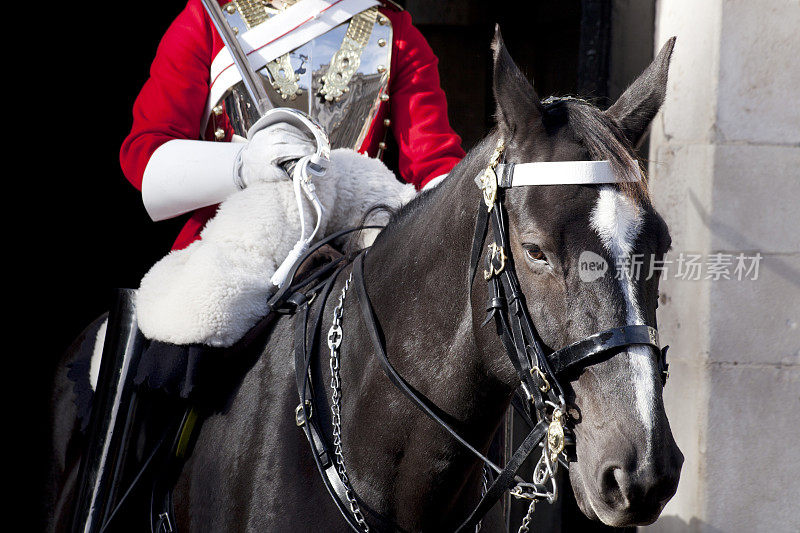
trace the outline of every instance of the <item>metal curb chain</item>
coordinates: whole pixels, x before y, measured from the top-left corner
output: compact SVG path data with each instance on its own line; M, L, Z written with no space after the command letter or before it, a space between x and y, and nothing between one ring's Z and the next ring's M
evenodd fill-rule
M530 504L527 512L517 533L529 533L530 522L534 513L536 500L531 500Z
M535 509L535 504L539 501L546 501L552 504L558 497L558 487L556 477L559 465L558 457L564 448L563 422L562 418L565 410L565 403L561 397L561 405L556 405L551 402L546 402L553 410L547 435L543 443L541 443L542 453L534 469L532 483L518 483L509 493L517 499L528 499L530 503L526 514L517 533L530 533L530 525ZM550 488L546 488L549 482Z
M330 350L330 360L332 399L331 405L334 453L336 457L337 470L345 489L345 493L355 520L365 533L370 531L369 527L358 504L348 476L342 450L341 427L341 393L340 370L340 358L339 349L342 339L341 321L343 314L343 306L346 295L352 281L352 270L343 287L338 302L333 314L333 322L328 334L328 346Z
M345 493L355 520L365 533L369 533L370 529L364 518L348 476L342 449L341 426L341 407L340 348L343 336L341 325L342 321L344 300L352 282L352 270L341 291L338 303L333 312L333 320L327 336L330 351L331 391L331 405L334 451L338 473L345 488ZM533 483L519 483L509 493L516 498L530 500L530 506L517 533L528 533L537 501L546 500L552 503L557 497L558 489L555 476L558 470L558 455L563 449L563 435L558 445L549 438L542 443L542 454L534 470ZM563 428L561 419L563 407L547 402L554 410L550 426L558 426ZM488 483L487 472L484 464L482 490L482 496L486 492ZM550 482L551 490L540 491L542 486L546 486ZM481 521L475 527L476 533L481 530ZM549 437L552 429L547 433Z

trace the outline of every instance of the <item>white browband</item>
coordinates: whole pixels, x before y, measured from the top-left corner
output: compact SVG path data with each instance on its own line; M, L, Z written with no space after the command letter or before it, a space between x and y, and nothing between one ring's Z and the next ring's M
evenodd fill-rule
M563 185L619 183L642 180L641 174L637 173L635 178L615 173L610 161L598 161L539 162L516 164L512 163L498 164L496 170L498 187L504 188L531 185Z

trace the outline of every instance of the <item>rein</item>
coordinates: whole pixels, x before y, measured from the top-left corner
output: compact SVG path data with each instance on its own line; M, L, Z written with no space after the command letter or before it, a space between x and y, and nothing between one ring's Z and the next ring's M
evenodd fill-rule
M530 317L510 252L506 210L503 202L505 188L532 184L525 179L514 181L514 164L501 164L504 148L501 140L483 173L476 179L483 192L483 203L479 206L471 254L468 285L470 294L490 228L492 241L486 246L484 278L489 292L484 326L494 319L498 333L519 380L526 418L533 422L531 430L504 467L498 466L467 441L436 413L441 410L412 388L392 365L386 352L383 334L366 289L364 277L364 260L367 250L362 250L353 261L350 277L343 288L328 337L331 356L334 451L328 445L318 419L312 415L317 405L310 374L314 348L320 340L320 325L326 302L338 277L349 265L340 265L334 274L314 291L318 305L309 330L310 300L298 292L288 297L299 314L295 332L295 370L300 403L295 412L297 425L303 429L324 484L347 523L356 532L371 531L360 508L365 508L379 530L398 530L397 526L366 506L352 490L341 453L340 424L338 417L338 350L342 340L341 315L344 299L352 281L376 358L387 377L413 404L447 432L495 475L473 510L455 531L475 531L482 518L507 491L516 498L531 501L522 529L526 529L537 501L554 502L557 497L556 471L560 460L569 462L563 450L569 439L564 394L558 378L571 371L594 364L609 353L631 345L647 345L656 349L664 383L667 375L666 348L660 349L657 330L647 325L627 325L600 332L553 352L547 352ZM516 475L527 458L540 446L542 451L530 483ZM590 174L583 183L598 183ZM500 181L495 170L503 172Z

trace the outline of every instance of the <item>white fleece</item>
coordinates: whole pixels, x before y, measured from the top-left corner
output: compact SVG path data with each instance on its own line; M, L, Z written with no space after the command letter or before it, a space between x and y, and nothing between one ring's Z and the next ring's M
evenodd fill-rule
M201 233L201 239L182 250L172 252L155 264L143 278L137 294L137 316L140 328L146 338L177 344L201 343L217 347L231 346L267 313L267 301L272 289L270 278L300 237L300 218L291 181L284 181L254 184L226 199ZM400 208L416 195L413 185L403 185L381 162L348 149L336 149L331 154L331 165L325 176L314 179L317 194L325 210L318 238L358 224L367 210L378 203ZM384 224L388 215L380 212L370 217L367 224ZM313 227L313 208L307 203L305 226ZM375 239L377 230L361 240Z

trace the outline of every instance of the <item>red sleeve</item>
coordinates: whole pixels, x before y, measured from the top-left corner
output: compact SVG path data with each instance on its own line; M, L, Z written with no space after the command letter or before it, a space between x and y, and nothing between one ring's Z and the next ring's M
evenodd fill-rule
M214 43L213 29L199 0L189 0L186 6L169 28L160 43L150 71L150 76L136 99L133 109L133 123L132 130L123 142L120 153L120 163L126 178L140 190L144 170L153 152L162 144L173 139L199 139L202 117L209 89L209 75Z
M448 173L464 156L460 138L449 125L445 95L440 85L437 58L423 36L412 24L410 15L405 12L388 14L392 20L394 34L393 67L389 90L393 132L399 146L399 170L404 180L420 189L433 178Z

